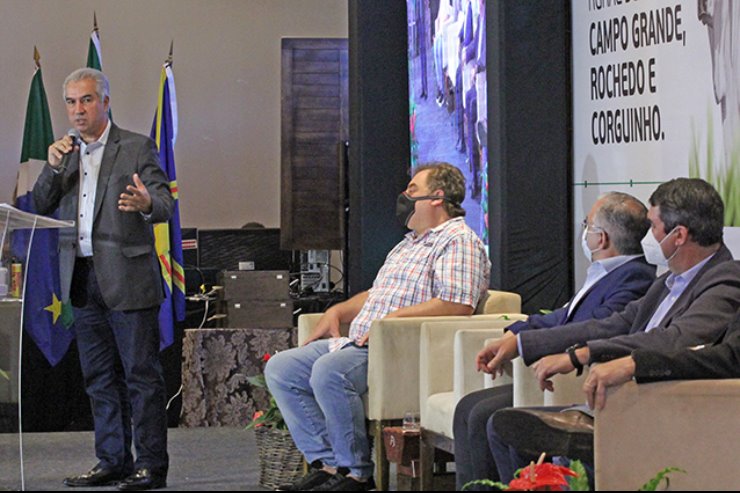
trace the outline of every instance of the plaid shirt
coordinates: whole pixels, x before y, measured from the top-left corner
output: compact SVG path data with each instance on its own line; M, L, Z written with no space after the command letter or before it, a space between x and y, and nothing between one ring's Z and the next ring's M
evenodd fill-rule
M361 310L351 323L349 337L331 338L329 351L335 351L349 343L358 341L368 332L373 321L401 308L418 304L437 298L441 300L476 307L479 300L488 288L490 268L490 263L481 240L465 223L461 216L447 221L418 237L411 231L388 255L378 274Z

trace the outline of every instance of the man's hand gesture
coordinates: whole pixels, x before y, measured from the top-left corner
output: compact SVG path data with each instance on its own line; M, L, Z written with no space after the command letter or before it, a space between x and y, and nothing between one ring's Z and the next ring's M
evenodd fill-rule
M512 332L506 332L503 337L491 343L479 352L476 358L476 364L478 371L482 371L491 375L495 379L497 375L502 375L504 371L504 364L518 356L517 338Z
M322 316L317 323L309 336L303 344L306 345L316 340L328 337L340 337L340 322L339 317L336 311L329 308Z
M149 193L146 187L136 172L133 176L134 185L127 185L126 190L130 193L122 193L119 198L118 206L119 210L126 212L140 212L149 215L152 211L152 201Z
M564 374L569 373L575 370L568 354L555 354L544 357L533 364L532 367L539 382L539 385L542 391L549 390L553 392L554 388L553 382L549 379L556 374Z
M635 362L631 355L605 363L596 365L591 368L588 376L582 388L587 398L588 404L591 409L603 410L606 404L606 391L610 387L622 384L628 381L634 376L635 370Z

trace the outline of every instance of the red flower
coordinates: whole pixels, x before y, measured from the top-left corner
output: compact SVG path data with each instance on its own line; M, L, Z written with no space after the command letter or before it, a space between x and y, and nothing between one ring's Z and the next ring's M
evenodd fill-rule
M271 355L269 353L265 353L262 358L263 361L266 362L271 358Z
M252 420L253 422L260 418L260 417L264 415L264 412L262 411L256 411L253 415ZM258 423L260 424L256 424L253 426L258 427L263 426L263 423Z
M564 487L569 486L565 476L578 476L571 469L549 463L543 463L536 465L532 464L522 469L518 478L516 478L509 483L509 490L514 491L532 491L537 490L558 491L562 491Z

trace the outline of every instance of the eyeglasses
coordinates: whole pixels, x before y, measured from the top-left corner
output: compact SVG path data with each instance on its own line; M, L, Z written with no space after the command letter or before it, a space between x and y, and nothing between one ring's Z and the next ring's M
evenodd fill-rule
M593 231L591 232L598 233L604 232L604 228L595 225L589 226L587 218L584 218L582 222L581 223L582 230L586 230L590 227Z

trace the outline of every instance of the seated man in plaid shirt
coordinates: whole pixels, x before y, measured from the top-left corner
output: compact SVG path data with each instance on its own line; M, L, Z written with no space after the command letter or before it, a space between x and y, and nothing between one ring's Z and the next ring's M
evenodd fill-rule
M373 488L372 470L362 397L367 391L368 341L371 322L380 318L472 314L479 300L488 288L490 263L481 240L464 222L461 204L465 196L465 179L458 168L445 163L435 163L418 167L406 190L398 198L396 215L411 231L388 255L374 282L372 288L328 309L304 346L276 354L267 364L265 374L269 388L275 398L296 444L312 467L308 475L278 490L363 491ZM339 325L351 321L349 337L340 337Z

